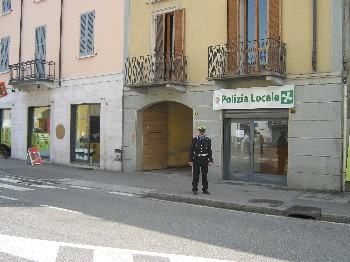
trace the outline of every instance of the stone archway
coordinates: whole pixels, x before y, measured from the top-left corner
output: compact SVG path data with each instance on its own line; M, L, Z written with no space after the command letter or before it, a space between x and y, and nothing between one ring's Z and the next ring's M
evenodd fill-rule
M187 166L189 150L193 131L193 116L192 109L182 104L174 102L162 102L151 106L143 112L142 129L142 170L150 170L163 169L171 167Z

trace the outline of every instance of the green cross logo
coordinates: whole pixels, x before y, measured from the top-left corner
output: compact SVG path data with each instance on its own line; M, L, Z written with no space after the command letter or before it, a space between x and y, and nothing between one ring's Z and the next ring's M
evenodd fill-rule
M294 94L293 90L289 90L291 91L281 91L281 104L293 104L294 100Z

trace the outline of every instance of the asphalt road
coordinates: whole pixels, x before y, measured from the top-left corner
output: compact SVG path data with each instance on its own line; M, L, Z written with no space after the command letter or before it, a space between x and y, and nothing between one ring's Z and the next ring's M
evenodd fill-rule
M122 185L114 190L103 188L98 182L84 183L84 181L59 179L30 179L23 177L0 174L0 261L187 261L206 261L197 257L234 261L350 261L350 225L247 213L142 198L137 194L137 190L130 187L120 190Z

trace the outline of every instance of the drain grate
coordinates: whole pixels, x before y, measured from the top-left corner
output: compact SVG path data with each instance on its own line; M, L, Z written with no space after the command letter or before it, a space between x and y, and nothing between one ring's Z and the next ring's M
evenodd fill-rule
M303 206L295 205L289 208L284 211L284 215L290 217L305 219L311 219L315 220L320 219L322 214L322 210L319 208L315 207Z

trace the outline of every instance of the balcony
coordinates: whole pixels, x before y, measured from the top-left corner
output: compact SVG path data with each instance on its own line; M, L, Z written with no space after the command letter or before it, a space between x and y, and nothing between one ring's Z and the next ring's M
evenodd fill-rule
M124 82L127 87L137 87L160 86L169 87L183 92L184 90L187 78L187 58L182 54L176 54L166 55L163 54L159 55L150 55L137 57L127 58L125 62L125 76Z
M19 85L23 86L35 84L42 84L48 86L54 82L55 78L55 62L51 61L39 60L33 60L15 64L9 66L10 77L9 82L10 85Z
M210 46L208 49L208 80L234 81L235 79L250 78L255 78L260 79L270 77L283 79L285 77L286 69L286 45L279 41L272 39L263 39L259 40L249 41L245 43L241 42L237 44L228 44L221 46Z

